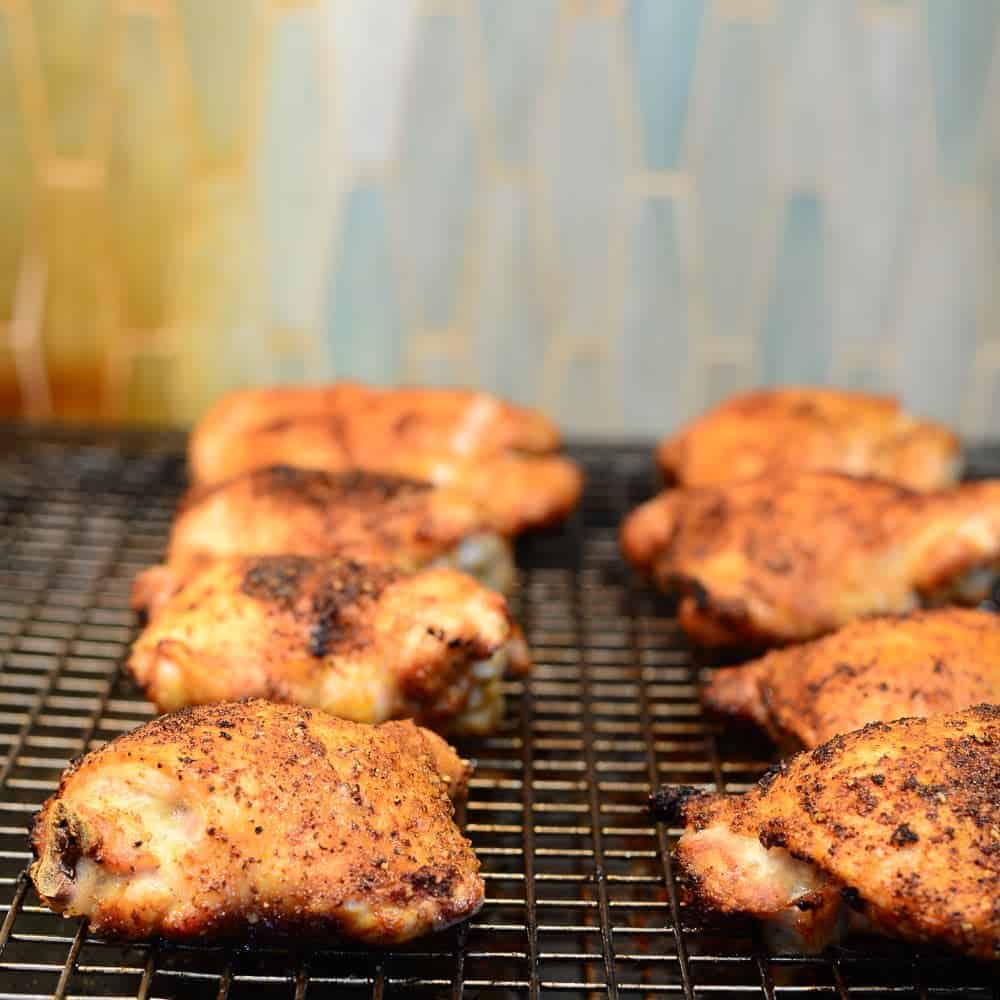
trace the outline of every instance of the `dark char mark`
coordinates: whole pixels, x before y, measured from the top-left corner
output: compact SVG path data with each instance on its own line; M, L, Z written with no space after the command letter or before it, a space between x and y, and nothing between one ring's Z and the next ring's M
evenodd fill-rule
M408 477L373 472L357 469L336 473L278 465L259 470L255 479L255 488L264 493L282 493L296 500L319 506L347 503L361 507L387 503L401 498L430 492L430 483Z
M240 590L249 597L274 604L304 623L308 629L307 647L311 656L320 657L351 640L354 628L345 617L346 610L369 600L377 600L384 589L398 577L396 570L370 566L352 559L334 558L315 560L300 556L255 557L247 562Z
M684 822L684 814L687 803L691 798L701 795L702 791L692 786L675 786L663 785L649 796L649 807L654 819L676 825Z

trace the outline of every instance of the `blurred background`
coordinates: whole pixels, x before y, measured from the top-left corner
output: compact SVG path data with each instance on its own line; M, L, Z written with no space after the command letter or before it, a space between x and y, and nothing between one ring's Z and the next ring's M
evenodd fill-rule
M476 384L547 409L574 432L610 435L658 432L737 388L770 381L827 382L899 391L912 407L980 437L994 429L1000 381L1000 4L991 0L0 0L0 414L49 419L187 423L225 388L257 382L337 377Z

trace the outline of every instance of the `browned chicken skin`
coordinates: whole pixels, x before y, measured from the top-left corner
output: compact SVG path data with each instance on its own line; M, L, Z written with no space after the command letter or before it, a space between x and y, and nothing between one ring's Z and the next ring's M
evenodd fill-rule
M877 476L920 490L940 489L956 481L961 465L958 437L940 425L918 419L904 412L894 398L817 387L785 387L755 391L734 397L701 416L679 432L662 439L656 456L668 481L687 486L713 485L766 474L825 469L860 476Z
M825 472L809 472L792 475L773 475L715 487L670 490L642 505L627 518L622 531L623 549L630 560L664 589L680 592L679 623L697 641L705 645L778 644L816 637L863 615L907 612L921 603L940 603L943 597L973 604L986 595L1000 554L1000 480L969 483L934 493L916 493L890 483Z
M196 574L165 604L134 645L128 667L160 711L172 711L186 705L258 697L319 708L352 721L376 723L403 716L442 731L483 733L492 731L503 717L502 675L509 658L515 668L527 667L526 650L509 618L504 598L455 570L440 568L409 574L338 557L268 556L221 558Z
M686 831L677 844L677 856L696 904L726 913L747 913L766 921L798 946L817 951L838 934L850 913L855 924L919 943L939 942L980 959L1000 957L1000 705L981 705L958 713L870 725L785 761L744 796L720 796L664 787L653 798L654 813L663 820L685 822Z
M273 427L283 422L324 419L340 423L347 445L386 451L400 448L418 452L481 456L510 450L531 453L547 453L559 447L560 437L557 427L540 412L513 405L488 395L468 390L409 387L381 388L347 380L323 386L282 386L244 389L229 393L217 401L203 417L191 438L190 455L193 477L201 483L229 477L244 469L241 459L234 461L230 451L234 442L249 431Z
M342 556L411 570L433 564L454 565L497 590L508 590L515 574L509 544L489 529L483 510L475 500L455 488L435 488L424 482L356 470L337 474L279 466L258 469L217 485L192 490L181 504L172 528L167 553L167 567L156 567L139 576L133 594L133 606L152 615L191 573L215 557L235 555L271 555Z
M249 389L227 395L213 406L192 434L189 456L193 479L199 483L215 482L276 462L336 472L358 467L462 488L482 502L494 529L507 536L560 519L578 502L582 479L575 464L551 453L560 446L556 425L536 411L516 407L488 395L462 390L370 387L348 381L323 387Z
M780 743L811 748L839 734L849 732L875 721L889 721L906 716L926 716L956 711L983 702L1000 703L1000 617L988 611L943 607L911 614L858 620L827 636L804 644L770 652L759 659L740 666L717 670L703 693L704 703L715 711L749 718L766 728Z
M190 708L156 720L73 763L34 823L32 877L43 903L68 916L88 916L92 932L105 937L191 939L264 933L339 934L375 944L390 945L444 927L477 911L485 897L477 859L454 821L452 799L465 788L466 766L443 739L408 722L391 722L378 727L355 724L318 712L261 701Z

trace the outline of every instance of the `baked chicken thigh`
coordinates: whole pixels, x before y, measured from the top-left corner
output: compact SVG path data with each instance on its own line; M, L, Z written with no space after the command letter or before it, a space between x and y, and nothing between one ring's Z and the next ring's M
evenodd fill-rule
M560 434L555 424L538 411L517 406L482 393L458 389L406 387L383 388L346 380L323 386L280 386L242 389L224 395L209 409L192 434L189 456L193 477L201 483L226 478L246 470L248 459L232 452L254 431L281 429L281 423L323 419L341 426L346 444L390 454L401 448L423 453L481 456L510 451L538 454L554 451L560 445Z
M386 946L444 927L477 911L485 898L478 861L454 821L452 799L464 790L467 766L441 738L406 721L374 727L340 720L324 713L261 701L199 707L164 716L82 758L67 768L57 793L46 802L34 823L32 879L44 904L66 915L87 917L95 934L119 939L198 939L266 933L323 936L335 933Z
M527 650L510 620L504 598L455 570L440 567L409 574L340 557L267 556L220 558L192 576L163 607L134 644L128 668L160 711L171 711L187 705L257 697L314 707L357 722L376 723L407 716L430 728L466 733L492 732L504 713L501 678L509 660L515 669L528 666Z
M652 797L656 817L686 826L675 851L695 904L726 913L747 913L767 922L777 947L817 951L848 929L873 930L919 943L940 942L972 956L995 960L1000 952L1000 706L982 705L953 714L870 725L783 762L743 796L721 796L665 786Z
M982 702L1000 703L1000 617L987 611L949 607L893 616L858 620L825 637L804 644L770 652L759 659L740 666L717 670L703 692L704 703L715 711L751 719L765 727L780 744L811 748L839 734L853 731L870 722L953 712Z
M898 613L946 600L974 603L987 595L1000 555L1000 481L975 482L932 493L916 493L888 482L827 472L808 472L785 475L776 474L715 487L678 489L665 492L634 510L623 525L622 544L629 559L663 588L680 593L679 622L692 638L704 645L762 645L804 640L829 632L855 618L873 614Z
M894 398L815 387L786 387L756 391L733 397L661 441L656 457L668 482L689 486L711 485L768 474L824 469L860 476L878 476L922 491L944 487L956 481L961 467L959 439L943 426L916 418L904 412Z
M348 381L322 387L285 387L244 390L225 396L212 407L192 434L189 457L193 480L202 484L226 479L263 466L281 463L336 472L358 467L462 488L482 502L494 529L507 536L560 519L577 503L582 482L576 464L553 454L560 444L556 426L537 411L517 407L487 395L463 390L371 387Z
M459 490L433 487L424 482L356 470L338 474L280 466L257 469L212 487L196 488L182 501L173 525L167 551L167 566L149 569L137 579L133 594L133 607L152 616L190 574L215 557L234 555L275 555L342 556L411 570L432 565L456 566L494 589L508 591L515 575L509 542L490 529L480 504Z

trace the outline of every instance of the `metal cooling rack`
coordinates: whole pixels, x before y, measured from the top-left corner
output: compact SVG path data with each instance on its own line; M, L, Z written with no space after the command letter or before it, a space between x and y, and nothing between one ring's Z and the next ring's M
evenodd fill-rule
M54 788L66 760L148 720L153 712L119 669L136 629L126 601L132 575L159 557L183 477L182 438L170 435L57 432L0 427L0 948L0 997L386 998L631 997L955 997L998 1000L1000 992L990 968L873 939L821 958L768 956L749 924L696 925L679 903L668 857L675 831L651 824L644 805L650 786L665 780L735 791L745 789L770 762L771 748L752 733L726 730L702 717L696 697L697 664L683 645L668 603L635 583L618 555L616 532L623 513L655 490L648 447L576 447L589 479L583 505L563 530L526 540L520 549L521 585L514 602L537 658L532 679L508 684L511 711L501 733L460 747L479 763L462 819L483 863L488 900L471 923L387 954L348 946L297 953L279 949L110 945L91 939L81 923L64 920L41 907L24 873L29 859L25 825ZM979 452L974 471L1000 470L997 454Z

